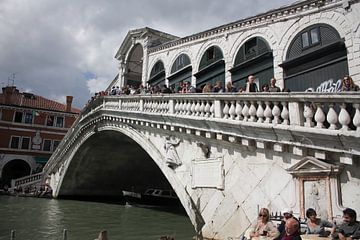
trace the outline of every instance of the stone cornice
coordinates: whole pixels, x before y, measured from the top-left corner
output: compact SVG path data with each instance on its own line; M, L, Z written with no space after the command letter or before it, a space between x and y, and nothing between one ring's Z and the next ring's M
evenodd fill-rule
M285 19L291 17L295 17L302 13L306 11L312 10L316 10L320 11L327 7L336 7L343 4L343 0L309 0L305 1L298 2L278 9L273 10L251 17L247 18L227 24L217 27L198 33L182 38L175 40L153 48L149 49L148 53L156 52L173 47L186 43L210 37L214 35L224 34L228 33L232 31L239 31L243 30L247 28L271 23ZM350 5L352 3L358 2L358 0L349 1Z

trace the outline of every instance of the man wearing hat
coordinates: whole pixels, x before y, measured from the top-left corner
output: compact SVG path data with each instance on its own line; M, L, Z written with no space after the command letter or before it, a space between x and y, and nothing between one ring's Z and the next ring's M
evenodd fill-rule
M285 231L285 225L287 220L293 217L293 211L290 209L286 208L281 211L281 212L283 216L283 217L279 226L278 227L278 231L280 232L280 236L283 236L283 234Z

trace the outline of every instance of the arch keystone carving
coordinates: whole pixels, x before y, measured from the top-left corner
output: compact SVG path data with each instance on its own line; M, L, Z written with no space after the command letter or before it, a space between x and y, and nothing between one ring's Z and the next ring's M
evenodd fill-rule
M180 142L180 140L176 140L171 138L170 136L166 136L165 138L165 142L164 147L166 155L165 154L166 162L167 166L173 169L181 165L182 165L182 163L180 159L176 150L176 146L178 146Z

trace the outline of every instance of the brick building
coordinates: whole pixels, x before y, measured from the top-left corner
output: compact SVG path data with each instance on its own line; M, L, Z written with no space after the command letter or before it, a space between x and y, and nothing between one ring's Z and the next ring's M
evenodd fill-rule
M60 142L79 114L80 110L72 107L72 96L66 96L66 105L31 93L21 92L14 86L2 87L2 92L0 95L0 188L6 184L10 184L11 179L25 176L40 171Z

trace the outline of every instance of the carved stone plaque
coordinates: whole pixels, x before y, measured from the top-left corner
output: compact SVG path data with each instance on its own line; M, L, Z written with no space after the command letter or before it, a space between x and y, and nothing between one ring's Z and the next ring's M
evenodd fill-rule
M223 158L209 158L207 159L196 159L192 161L192 188L211 188L224 189L224 173Z

